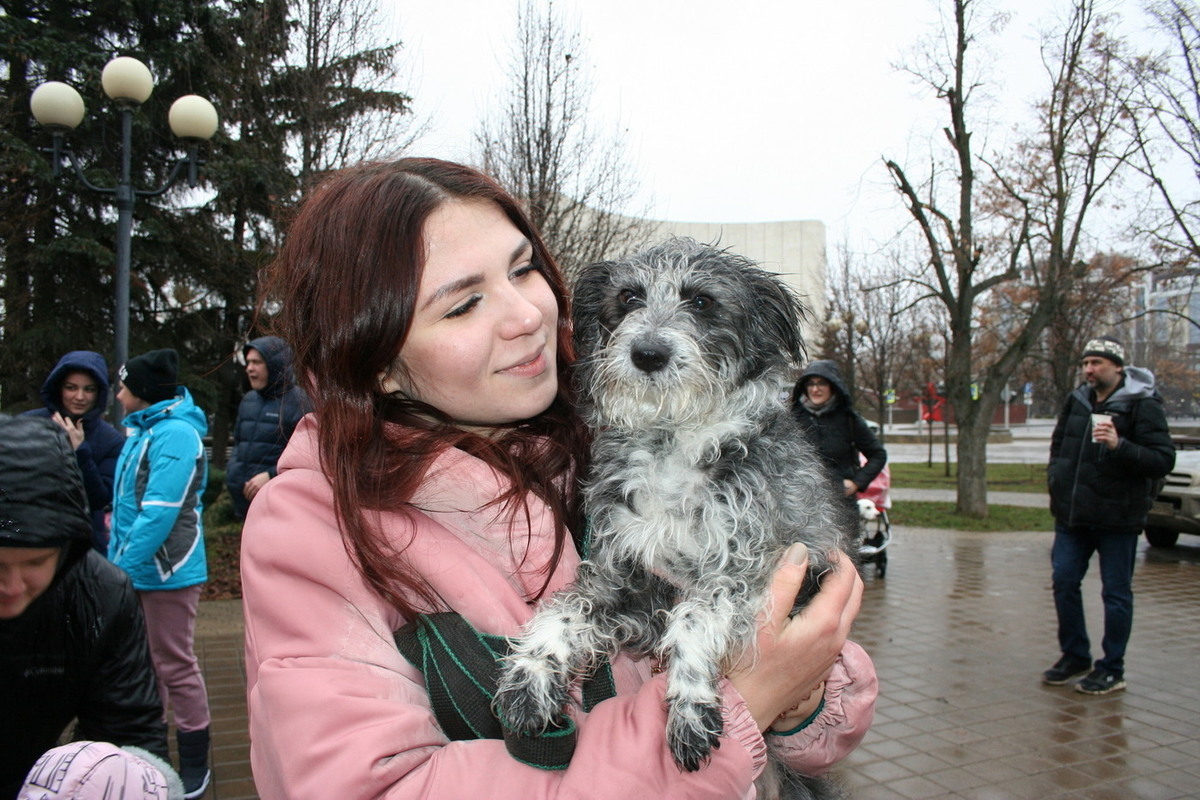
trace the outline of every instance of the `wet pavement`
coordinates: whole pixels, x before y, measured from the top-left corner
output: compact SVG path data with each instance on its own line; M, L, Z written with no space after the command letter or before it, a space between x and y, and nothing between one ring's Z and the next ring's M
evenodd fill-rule
M1095 798L1200 798L1200 687L1195 670L1200 644L1200 540L1164 551L1141 545L1135 572L1135 622L1126 660L1127 691L1104 697L1085 696L1067 687L1041 686L1038 676L1058 658L1049 574L1050 533L967 533L926 530L896 530L886 580L868 573L865 601L853 635L874 657L881 685L876 721L861 747L837 769L855 798ZM1090 632L1098 642L1102 617L1099 580L1094 566L1083 587Z
M1180 547L1164 550L1141 547L1135 573L1135 622L1127 658L1128 691L1105 697L1088 697L1065 687L1043 687L1038 676L1058 658L1049 574L1050 533L975 533L895 528L887 577L879 580L869 567L864 603L854 635L874 657L882 686L875 723L861 747L835 770L854 798L959 798L1032 800L1044 798L1153 799L1200 797L1200 553L1200 538L1182 537ZM213 710L215 783L205 797L226 800L257 797L249 772L239 602L203 602L197 637ZM1085 582L1086 608L1093 638L1099 640L1101 613L1098 576L1090 573Z

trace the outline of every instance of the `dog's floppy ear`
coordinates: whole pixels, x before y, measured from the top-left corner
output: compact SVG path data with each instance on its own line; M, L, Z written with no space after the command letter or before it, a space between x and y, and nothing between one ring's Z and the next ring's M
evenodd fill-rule
M583 269L576 280L572 294L573 337L577 357L582 359L591 355L598 346L602 331L602 325L598 322L603 313L606 291L615 262L607 261L593 264Z
M753 334L758 341L773 343L784 357L796 365L803 364L806 358L806 349L801 333L801 324L807 317L807 310L793 290L774 274L755 268L752 272L757 287L755 312L749 319Z

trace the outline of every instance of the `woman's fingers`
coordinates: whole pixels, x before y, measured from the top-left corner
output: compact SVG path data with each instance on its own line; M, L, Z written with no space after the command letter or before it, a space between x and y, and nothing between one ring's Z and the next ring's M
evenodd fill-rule
M796 598L800 591L807 576L808 560L808 548L802 543L794 543L788 549L774 575L770 589L770 603L766 611L764 623L774 623L773 629L781 628L787 621Z
M729 673L729 678L745 699L752 715L763 729L810 694L813 686L825 679L836 662L861 603L862 583L849 558L839 552L831 558L831 571L823 577L821 589L810 604L793 617L789 616L795 597L806 579L809 553L803 544L790 547L775 573L769 591L769 605L760 614L760 625L756 644Z
M831 570L823 576L821 588L807 607L799 612L798 617L803 617L808 621L831 626L830 635L838 635L843 641L848 634L850 626L857 615L861 605L863 584L858 572L844 553L837 551L830 558Z

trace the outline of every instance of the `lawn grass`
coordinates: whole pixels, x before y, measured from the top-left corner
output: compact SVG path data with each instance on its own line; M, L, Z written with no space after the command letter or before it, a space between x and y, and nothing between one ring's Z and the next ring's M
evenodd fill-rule
M982 520L956 514L954 502L928 502L902 501L889 512L891 523L916 527L942 528L966 531L1053 531L1053 520L1047 507L1021 507L989 504L989 516ZM891 463L890 467L892 487L956 490L957 464L951 464L949 478L944 463ZM988 490L1044 494L1046 490L1045 466L1041 464L993 464L988 466Z
M1046 473L1044 464L992 464L987 467L987 482L989 491L1029 492L1042 493L1046 492ZM898 487L928 489L956 489L957 464L950 464L950 476L946 477L946 468L944 463L935 462L932 466L922 463L889 463L892 485Z
M889 513L889 518L893 526L936 528L978 532L1021 531L1053 531L1054 521L1047 508L1038 508L997 505L988 505L989 514L986 519L977 519L956 514L954 502L923 502L905 501L896 503Z

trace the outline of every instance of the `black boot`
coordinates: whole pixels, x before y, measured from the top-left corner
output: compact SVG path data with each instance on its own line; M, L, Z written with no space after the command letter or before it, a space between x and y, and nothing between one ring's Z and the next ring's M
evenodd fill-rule
M186 800L193 800L202 796L206 790L211 780L211 772L208 765L210 738L209 727L200 730L188 732L177 731L177 740L180 764L179 774L183 784Z

